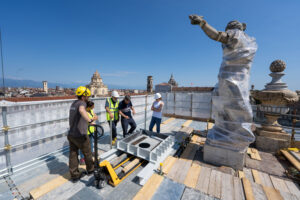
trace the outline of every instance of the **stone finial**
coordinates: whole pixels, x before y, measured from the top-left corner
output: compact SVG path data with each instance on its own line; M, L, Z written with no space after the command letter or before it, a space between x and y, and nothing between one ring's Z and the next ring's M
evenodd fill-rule
M270 71L274 73L277 72L282 72L284 71L286 67L286 63L282 60L276 60L272 62L270 66Z
M283 82L282 83L281 77L285 75L283 71L284 71L286 67L286 63L284 61L280 60L276 60L272 62L270 66L271 74L268 74L272 77L272 81L270 83L266 84L265 89L268 90L275 90L273 91L283 90L287 89L287 84Z
M298 97L296 93L288 89L288 88L286 83L282 82L281 77L284 76L284 72L283 72L286 67L286 65L284 61L280 60L276 60L271 63L270 68L270 70L273 72L269 74L272 78L271 82L265 85L265 89L261 91L253 91L252 93L254 98L259 100L262 101L263 106L264 105L271 106L276 106L285 107L289 104L291 104L298 101ZM285 113L280 113L283 114Z

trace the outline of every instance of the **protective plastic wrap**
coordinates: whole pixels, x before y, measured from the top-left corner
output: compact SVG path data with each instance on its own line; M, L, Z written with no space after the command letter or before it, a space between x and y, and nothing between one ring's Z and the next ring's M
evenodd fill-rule
M255 38L249 36L242 31L237 29L226 30L229 36L228 44L222 44L223 52L223 62L222 62L218 77L219 82L216 86L212 99L213 103L212 108L212 117L215 121L215 125L208 133L207 140L207 144L218 147L220 147L236 151L243 151L251 143L255 140L255 137L251 130L252 118L252 109L249 100L249 72L257 47Z

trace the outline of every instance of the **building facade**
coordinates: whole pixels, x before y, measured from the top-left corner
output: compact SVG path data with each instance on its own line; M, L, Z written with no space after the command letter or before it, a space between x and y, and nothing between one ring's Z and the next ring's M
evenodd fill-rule
M91 81L89 85L88 86L89 90L90 88L91 94L91 95L95 97L100 96L107 95L108 93L108 87L105 85L104 84L102 78L101 79L100 75L97 70L96 71L93 75L91 79Z
M148 93L152 93L153 91L153 77L152 76L148 76L147 79L147 91Z
M172 92L172 88L177 87L178 87L178 83L175 80L173 76L173 74L171 74L171 76L168 82L166 83L161 83L157 85L155 85L155 92L163 93L164 92Z
M162 83L155 85L155 92L158 93L171 92L172 90L172 85L168 83Z
M47 81L43 81L43 90L47 95L48 91L48 82Z
M171 76L168 82L168 83L174 87L177 87L178 85L178 84L175 80L173 76L173 74L171 74Z

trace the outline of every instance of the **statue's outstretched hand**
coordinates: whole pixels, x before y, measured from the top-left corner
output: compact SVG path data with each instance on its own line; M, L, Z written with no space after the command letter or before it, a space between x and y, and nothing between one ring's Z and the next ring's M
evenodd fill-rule
M194 25L199 25L203 20L204 22L203 16L194 15L190 15L189 17L191 21L191 24Z

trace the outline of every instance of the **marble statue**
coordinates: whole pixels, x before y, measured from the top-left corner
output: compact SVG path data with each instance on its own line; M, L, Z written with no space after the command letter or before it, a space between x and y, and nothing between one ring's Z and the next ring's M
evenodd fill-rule
M200 26L204 32L209 38L222 43L223 55L223 59L218 76L218 82L213 93L212 100L212 117L215 121L215 126L209 131L207 136L206 145L239 152L243 152L246 150L250 143L254 142L255 138L251 129L253 116L249 98L249 81L251 64L257 49L255 38L249 36L244 32L246 28L246 24L235 21L230 21L227 25L225 31L218 31L206 22L202 16L194 15L190 15L191 24Z

